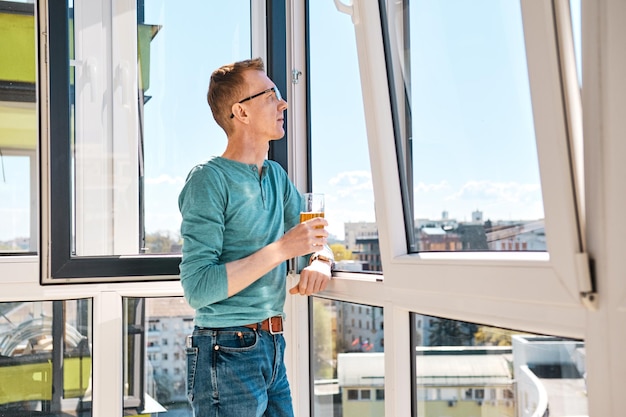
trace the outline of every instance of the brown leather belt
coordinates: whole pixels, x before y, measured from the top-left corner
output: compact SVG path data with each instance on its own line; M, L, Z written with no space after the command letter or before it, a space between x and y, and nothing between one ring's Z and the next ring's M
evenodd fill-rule
M283 334L283 320L282 316L275 316L267 319L259 323L244 325L242 326L256 330L263 330L268 332L271 334Z

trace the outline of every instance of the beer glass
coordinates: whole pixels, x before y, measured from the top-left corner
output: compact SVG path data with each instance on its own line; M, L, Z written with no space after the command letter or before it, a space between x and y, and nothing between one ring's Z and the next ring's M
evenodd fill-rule
M300 223L315 217L324 217L324 194L318 193L304 193L303 195L305 202L303 210L300 214Z

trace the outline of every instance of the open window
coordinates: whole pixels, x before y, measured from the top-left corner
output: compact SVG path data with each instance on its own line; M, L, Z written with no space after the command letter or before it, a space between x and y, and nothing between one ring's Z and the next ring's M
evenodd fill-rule
M380 2L353 1L350 5L336 0L336 7L351 16L356 36L377 218L380 251L384 266L385 287L403 291L411 308L449 317L469 318L504 326L569 335L581 335L583 304L593 308L593 287L583 239L582 168L580 157L580 90L570 88L576 77L569 2L527 3L494 2L466 7L428 2ZM508 314L494 316L495 308Z
M121 1L92 3L72 2L50 5L46 13L49 30L49 87L48 126L44 134L50 139L44 153L45 198L51 210L43 215L44 241L54 241L43 253L42 282L51 283L61 280L86 281L153 279L174 279L178 274L181 244L177 197L188 172L194 165L222 152L227 138L214 121L205 99L211 72L225 63L265 54L265 6L249 1L237 1L218 4L196 1L181 6L170 2Z

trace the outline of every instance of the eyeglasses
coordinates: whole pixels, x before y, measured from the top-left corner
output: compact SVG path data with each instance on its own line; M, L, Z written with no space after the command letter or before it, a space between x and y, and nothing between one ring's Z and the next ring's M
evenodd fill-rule
M283 100L282 96L278 88L278 87L275 86L258 93L243 99L237 102L237 104L240 104L258 97L270 92L274 92L278 101L279 101ZM234 118L234 114L232 113L231 112L230 119Z

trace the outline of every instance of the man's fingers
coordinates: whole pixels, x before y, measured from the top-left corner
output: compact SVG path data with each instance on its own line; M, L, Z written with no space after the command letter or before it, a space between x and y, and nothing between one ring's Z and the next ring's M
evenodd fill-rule
M306 274L301 274L300 276L300 280L298 284L299 291L300 295L305 295L306 293L307 287L309 283L308 275Z
M311 295L325 290L327 286L329 281L329 277L323 276L316 276L314 275L310 276L307 272L311 271L304 271L300 276L300 281L288 291L290 294Z

